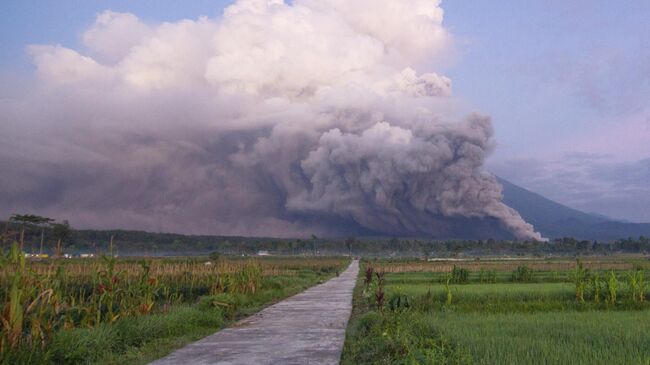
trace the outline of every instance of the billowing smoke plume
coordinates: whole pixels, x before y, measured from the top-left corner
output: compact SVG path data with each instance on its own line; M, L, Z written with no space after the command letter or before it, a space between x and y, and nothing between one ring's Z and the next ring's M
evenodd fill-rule
M485 159L493 147L490 118L473 114L463 119L451 95L451 80L429 69L448 61L453 40L442 24L443 12L436 0L295 0L289 4L281 0L238 0L218 19L200 19L148 25L132 15L105 11L83 36L84 50L75 50L56 45L29 46L36 68L36 86L24 95L1 98L2 121L0 139L0 204L4 214L28 210L70 219L82 226L116 226L184 232L289 236L312 233L334 235L360 231L384 234L452 236L449 222L458 219L497 221L518 239L542 239L514 210L501 203L501 188L493 176L481 170Z

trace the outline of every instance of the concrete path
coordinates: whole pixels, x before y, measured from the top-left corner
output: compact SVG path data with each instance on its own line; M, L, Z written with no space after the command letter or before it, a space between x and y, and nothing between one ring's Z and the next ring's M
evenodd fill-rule
M353 261L349 268L339 276L267 308L256 314L239 322L235 326L220 331L195 343L189 345L151 364L158 365L240 364L245 365L267 364L298 365L317 364L322 365L339 363L345 336L346 327L351 313L352 295L359 268L358 261Z

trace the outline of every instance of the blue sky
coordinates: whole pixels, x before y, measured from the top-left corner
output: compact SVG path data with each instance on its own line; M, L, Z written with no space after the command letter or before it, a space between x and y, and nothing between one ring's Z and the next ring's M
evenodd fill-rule
M487 165L490 170L521 185L576 208L634 221L650 221L650 213L645 207L650 206L650 106L650 1L558 0L517 1L455 0L442 2L446 26L454 36L456 52L443 73L453 80L453 92L468 108L490 115L494 121L498 147ZM81 48L80 35L93 24L96 14L108 9L119 12L130 12L147 22L171 21L202 16L217 17L231 1L219 0L172 1L166 0L112 1L80 0L45 1L25 0L3 0L0 5L0 75L13 80L27 80L34 71L24 46L31 44L59 44L76 49Z

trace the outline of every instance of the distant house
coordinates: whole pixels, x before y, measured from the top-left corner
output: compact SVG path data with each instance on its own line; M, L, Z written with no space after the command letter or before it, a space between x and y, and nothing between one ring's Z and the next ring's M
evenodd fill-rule
M258 250L257 256L271 256L270 252L265 250L260 250L259 252Z
M49 258L49 255L47 254L39 254L29 253L25 253L25 258L43 259L45 259Z

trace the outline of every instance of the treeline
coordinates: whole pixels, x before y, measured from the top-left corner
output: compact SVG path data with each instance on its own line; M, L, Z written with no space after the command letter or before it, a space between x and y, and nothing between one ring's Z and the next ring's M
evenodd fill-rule
M10 222L2 222L4 229L2 237L3 248L8 248L11 242L19 240L24 230L24 251L39 250L43 241L43 252L53 254L59 242L63 251L70 254L89 253L101 254L109 251L112 240L115 253L122 255L188 255L216 253L228 255L254 255L264 251L277 255L341 255L415 257L460 257L494 255L605 255L617 253L650 253L650 239L643 237L622 239L612 242L605 242L578 240L569 237L552 240L548 242L493 240L434 240L407 238L347 238L333 239L316 237L297 239L287 239L255 237L192 235L119 230L71 230L62 241L60 232L56 231L57 226L48 226Z

